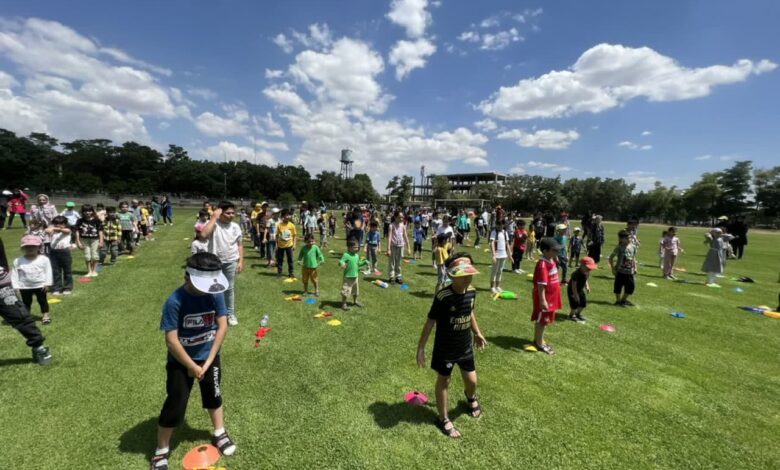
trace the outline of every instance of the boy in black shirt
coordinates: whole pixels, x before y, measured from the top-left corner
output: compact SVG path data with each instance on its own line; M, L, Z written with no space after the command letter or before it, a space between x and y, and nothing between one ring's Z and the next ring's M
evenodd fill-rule
M474 268L471 256L466 253L455 253L445 263L453 283L437 292L421 335L417 351L417 362L420 367L425 367L425 346L432 330L436 326L436 331L431 366L438 374L435 388L438 416L437 426L447 437L458 438L462 435L448 418L448 388L453 367L457 364L460 368L468 404L468 411L473 418L481 417L482 412L476 393L477 378L474 360L473 343L481 350L487 346L487 342L479 329L474 312L476 290L471 284L472 276L480 273Z
M568 297L571 310L569 318L573 321L584 322L585 318L582 315L582 311L587 305L587 300L586 293L590 293L589 278L590 272L598 267L594 260L590 257L585 257L580 260L580 267L572 273L567 289Z

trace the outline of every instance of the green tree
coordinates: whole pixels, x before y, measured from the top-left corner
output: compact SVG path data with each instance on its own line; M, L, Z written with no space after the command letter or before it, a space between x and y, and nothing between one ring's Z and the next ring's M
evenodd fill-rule
M446 199L450 196L451 186L447 177L439 175L432 178L432 194L434 199Z
M780 165L769 169L757 169L754 174L755 200L757 210L764 216L771 217L775 217L780 216Z
M692 221L707 222L714 216L715 207L721 193L720 187L718 183L718 173L704 173L699 180L692 184L690 188L683 194L683 206L686 212L686 217L688 222Z
M722 171L718 174L717 181L720 188L720 193L717 199L716 206L719 215L724 215L733 216L744 212L748 209L747 200L747 196L752 193L751 187L752 161L737 161L732 167Z

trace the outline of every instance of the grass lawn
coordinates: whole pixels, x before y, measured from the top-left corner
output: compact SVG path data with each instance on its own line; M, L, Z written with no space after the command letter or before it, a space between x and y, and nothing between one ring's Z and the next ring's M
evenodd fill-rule
M415 347L433 295L435 273L428 263L403 265L410 290L382 289L361 280L363 308L347 312L337 310L341 277L336 254L330 254L321 272L323 306L284 301L302 286L279 281L254 252L247 250L246 270L237 280L238 326L230 329L223 351L226 426L239 447L235 456L221 460L230 469L285 468L618 468L780 468L780 361L780 321L737 309L743 304L776 306L780 260L779 235L752 233L744 261L729 261L722 289L706 288L699 270L706 250L701 229L682 229L680 235L686 252L678 261L691 285L665 281L656 267L661 226L640 226L641 249L636 308L613 307L612 278L608 270L594 271L586 325L561 320L548 329L547 339L558 351L553 357L521 350L532 338L530 283L526 276L505 272L503 288L519 293L519 300L492 300L488 290L489 256L484 251L471 249L483 274L474 279L479 292L475 311L490 346L476 358L484 417L475 421L462 411L465 400L459 375L454 373L450 405L463 440L449 440L434 428L435 407L410 407L401 402L404 393L415 388L433 395L434 372L415 366ZM179 211L176 226L160 228L156 241L144 245L133 260L122 259L89 284L77 284L74 295L52 306L53 323L43 328L55 361L45 369L32 363L21 335L6 326L0 329L1 466L15 469L144 468L155 445L156 420L165 396L165 344L159 328L161 305L181 282L194 213ZM174 435L173 469L188 449L209 439L210 422L200 407L199 391L193 390L185 426ZM256 350L253 335L263 314L270 314L272 330ZM331 310L344 324L336 328L312 317L322 309ZM20 229L0 233L12 254ZM616 242L617 224L607 226L607 255ZM754 277L755 285L729 281L734 274ZM616 333L600 331L599 324L614 323ZM685 320L670 317L672 310L686 313ZM334 248L340 252L345 242L337 238ZM83 271L79 252L73 264Z

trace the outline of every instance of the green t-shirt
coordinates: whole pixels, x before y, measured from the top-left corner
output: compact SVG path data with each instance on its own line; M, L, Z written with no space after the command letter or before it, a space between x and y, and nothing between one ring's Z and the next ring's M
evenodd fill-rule
M130 211L126 212L117 212L117 218L120 223L122 231L133 230L134 228L134 223L137 219L134 213Z
M303 267L313 269L317 268L321 263L325 261L325 258L318 245L307 246L309 245L304 245L300 252L298 256L299 261L303 260Z
M630 243L626 246L617 246L609 257L609 262L615 266L617 272L625 274L633 274L636 272L635 267L635 262L637 251L636 246Z
M343 278L358 278L359 269L360 267L368 265L368 263L365 259L361 261L358 253L353 254L349 252L345 252L342 256L339 263L341 267L342 266L346 265L346 270L345 268Z

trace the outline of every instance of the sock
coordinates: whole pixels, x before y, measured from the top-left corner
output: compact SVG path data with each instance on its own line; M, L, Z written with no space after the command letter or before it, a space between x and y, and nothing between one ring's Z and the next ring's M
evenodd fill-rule
M160 448L156 449L155 454L156 455L163 455L169 452L169 447L163 447L165 448Z
M213 434L215 437L218 436L219 436L225 433L225 429L223 426L222 428L216 429L215 430Z

